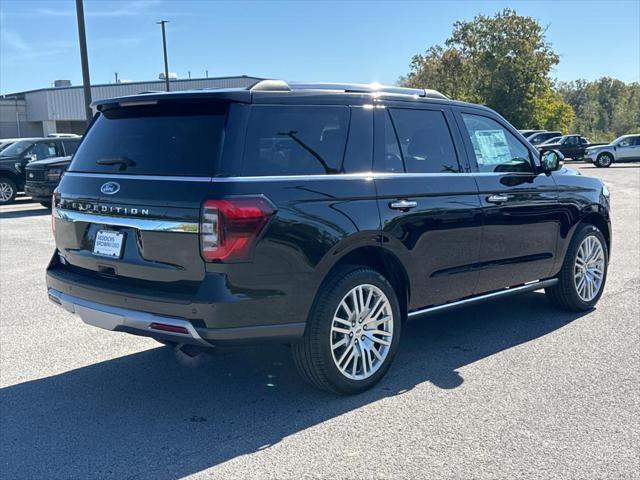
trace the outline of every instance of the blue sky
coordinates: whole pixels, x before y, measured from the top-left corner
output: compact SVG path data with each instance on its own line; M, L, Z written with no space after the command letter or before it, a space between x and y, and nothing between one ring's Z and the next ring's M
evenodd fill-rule
M627 82L640 81L640 1L515 1L341 2L234 2L155 0L85 0L86 26L92 84L113 82L115 71L123 79L135 81L154 79L163 68L160 30L156 20L166 19L171 22L167 27L170 71L178 74L179 78L204 77L207 68L210 76L248 75L295 80L340 81L393 83L407 72L411 56L447 39L455 20L472 19L477 13L492 14L508 6L523 14L532 16L548 27L547 36L562 59L552 75L561 80L612 76ZM0 93L6 93L50 86L54 79L70 79L74 85L82 84L74 0L1 0L0 5Z

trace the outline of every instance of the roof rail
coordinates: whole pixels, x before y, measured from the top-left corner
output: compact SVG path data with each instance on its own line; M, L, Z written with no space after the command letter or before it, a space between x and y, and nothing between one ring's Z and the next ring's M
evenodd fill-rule
M295 82L289 83L283 80L261 80L248 89L254 91L281 91L304 90L326 90L350 93L383 93L395 95L408 95L426 98L449 99L444 95L436 90L428 89L423 89L381 85L376 83L366 84L349 83Z

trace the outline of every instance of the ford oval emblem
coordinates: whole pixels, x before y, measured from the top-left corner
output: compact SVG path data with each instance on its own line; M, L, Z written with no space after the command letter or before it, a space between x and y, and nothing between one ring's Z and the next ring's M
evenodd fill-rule
M108 182L102 185L100 190L103 194L112 195L116 193L120 190L120 186L118 183L114 182Z

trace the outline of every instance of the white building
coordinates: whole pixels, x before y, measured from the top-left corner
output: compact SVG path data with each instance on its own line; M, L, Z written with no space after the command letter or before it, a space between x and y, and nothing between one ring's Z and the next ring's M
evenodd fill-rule
M73 133L82 134L86 128L83 86L62 86L14 93L0 96L0 138L45 136L51 133ZM150 91L165 91L165 83L162 79L148 82L135 82L91 85L92 101L108 98L135 94ZM248 87L262 79L246 76L237 76L233 77L223 77L177 80L170 80L170 91L198 89Z

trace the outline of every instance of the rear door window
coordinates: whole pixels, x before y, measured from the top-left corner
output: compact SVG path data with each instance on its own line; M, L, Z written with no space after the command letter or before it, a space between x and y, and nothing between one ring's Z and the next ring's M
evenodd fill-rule
M453 141L443 112L438 110L400 109L392 108L390 112L400 145L401 153L407 173L459 173L460 169Z
M212 102L194 102L182 101L145 105L117 107L102 112L86 134L71 163L70 171L97 173L172 176L211 176L215 174L226 113L226 105Z
M246 138L242 169L243 176L315 175L341 173L349 121L349 108L345 106L254 106L251 111Z

